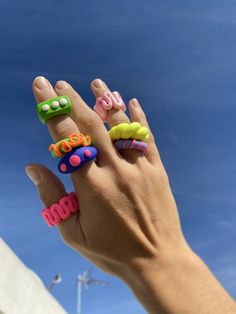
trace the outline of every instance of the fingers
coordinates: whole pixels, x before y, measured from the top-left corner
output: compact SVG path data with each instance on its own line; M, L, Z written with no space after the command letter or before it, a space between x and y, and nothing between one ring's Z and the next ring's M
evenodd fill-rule
M118 110L113 108L107 111L107 121L110 128L111 128L121 123L130 123L130 120L126 114L122 110ZM100 79L96 79L91 82L91 88L94 95L96 99L101 96L106 92L111 92L107 85L101 80ZM126 150L122 150L124 151L121 151L122 156L124 156L126 160L130 161L129 162L138 164L143 161L143 157L142 159L141 157L142 161L140 159L141 156L142 158L142 153L137 151Z
M109 159L115 157L114 151L112 147L110 138L101 120L93 110L87 106L87 105L76 91L72 87L71 85L64 81L58 81L55 87L55 90L58 95L67 95L70 99L72 103L72 108L71 117L79 127L81 131L86 133L91 136L94 145L98 148L99 152L103 159Z
M110 128L121 123L130 123L130 121L127 115L121 110L117 110L113 108L112 109L108 111L108 114L107 121ZM107 86L102 80L98 79L91 81L91 89L96 99L101 96L106 92L110 92L109 88Z
M158 152L153 135L148 124L145 114L140 105L137 99L133 98L129 103L129 110L132 122L138 122L143 126L148 127L150 136L148 142L148 149L145 154L147 159L152 163L154 164L160 161L159 153Z
M31 164L26 167L26 172L29 177L37 188L40 198L46 209L55 203L57 203L64 196L67 194L64 185L56 175L44 166L37 164ZM77 212L65 220L61 221L58 225L61 234L64 241L72 243L75 238L82 246L86 241L78 218L79 212Z
M77 126L71 118L67 115L61 115L63 116L58 116L48 121L47 125L52 138L56 142L64 138L68 137L70 133L79 132L79 130ZM50 83L46 78L42 77L36 77L34 81L32 86L33 90L37 103L39 103L58 96Z
M48 121L47 124L51 136L55 142L65 138L68 138L71 133L78 133L79 129L75 123L70 116L66 115L61 115L53 118ZM37 77L33 83L33 91L37 102L39 103L58 96L50 83L46 78L42 77ZM84 175L88 175L94 171L97 167L96 162L91 162L81 168L78 175L78 170L73 175L78 179Z

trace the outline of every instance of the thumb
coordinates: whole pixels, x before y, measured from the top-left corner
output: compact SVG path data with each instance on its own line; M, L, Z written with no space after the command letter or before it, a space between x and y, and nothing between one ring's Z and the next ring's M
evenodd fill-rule
M26 172L28 176L32 181L36 187L38 191L40 199L44 205L45 207L49 207L56 202L57 202L61 199L60 198L66 195L66 191L64 185L56 175L47 168L39 164L31 164L26 166Z
M40 199L45 207L49 207L54 204L59 202L60 199L67 194L64 185L58 177L54 173L44 166L39 164L31 164L26 166L25 170L28 176L32 181L36 187L38 191ZM57 225L61 234L63 241L71 246L74 238L83 238L83 236L78 219L78 212L75 213L65 220L63 220Z

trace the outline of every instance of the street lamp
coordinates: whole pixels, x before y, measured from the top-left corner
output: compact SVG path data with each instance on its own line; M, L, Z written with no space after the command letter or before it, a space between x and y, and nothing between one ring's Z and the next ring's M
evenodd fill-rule
M55 276L53 280L50 285L49 285L47 289L50 291L51 291L54 286L62 281L62 278L60 274L59 274L55 275Z
M94 279L90 277L91 269L90 270L86 270L82 275L80 274L78 275L77 280L77 314L81 314L81 306L82 290L82 286L84 286L88 291L89 285L98 285L105 286L109 283L106 282L95 279Z

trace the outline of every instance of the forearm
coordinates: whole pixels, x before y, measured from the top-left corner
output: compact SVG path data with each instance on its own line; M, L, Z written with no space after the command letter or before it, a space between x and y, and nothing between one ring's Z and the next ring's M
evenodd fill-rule
M136 263L132 275L127 275L125 280L138 299L149 312L153 314L202 314L236 314L236 305L234 301L224 289L201 259L189 249L180 254L172 252L171 256L165 257L162 263L153 261L148 263L144 262Z

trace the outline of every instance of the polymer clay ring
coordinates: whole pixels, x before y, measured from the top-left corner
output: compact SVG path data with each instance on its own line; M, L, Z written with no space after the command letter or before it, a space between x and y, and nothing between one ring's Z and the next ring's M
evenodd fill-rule
M149 130L145 127L141 126L141 124L137 122L136 122L129 123L122 123L118 125L113 127L109 132L110 137L112 141L118 140L121 139L131 139L140 140L144 142L146 142L148 140L149 136Z
M71 192L65 196L60 199L59 202L54 204L48 208L42 209L41 214L44 219L48 225L48 226L52 227L60 223L62 221L60 220L65 220L69 218L70 216L78 211L79 211L79 206L77 197L75 192Z
M99 115L104 122L107 120L108 113L106 112L112 108L116 108L115 109L124 111L126 110L126 106L119 92L115 91L113 92L105 92L102 96L97 98L96 103L94 107L94 111Z
M49 147L49 152L50 150L52 156L55 157L61 157L67 153L73 150L74 148L82 146L90 146L91 144L91 140L90 136L85 136L81 133L73 133L69 135L69 138L64 139L54 144L51 144Z
M118 151L126 149L134 150L138 150L143 152L145 153L148 147L146 143L142 141L132 140L133 139L130 139L126 140L119 140L115 141L115 147L116 147Z
M45 124L50 119L56 116L61 115L70 114L71 110L72 107L71 102L68 96L59 96L40 103L38 104L36 109L37 109L38 116L41 122Z
M91 146L86 146L88 147L80 147L64 155L60 161L58 165L58 170L62 173L64 174L68 173L72 173L76 171L80 168L86 163L95 159L97 155L97 150L95 147Z

